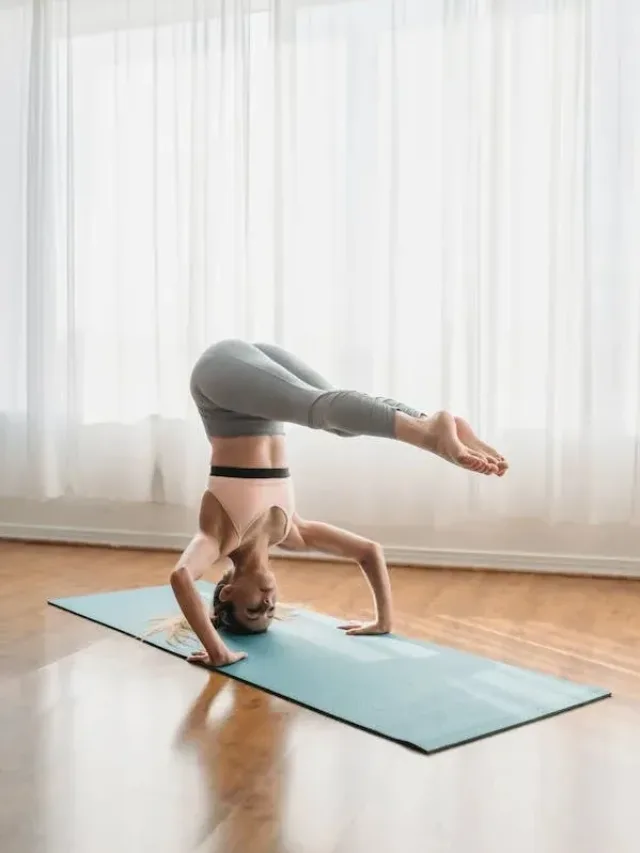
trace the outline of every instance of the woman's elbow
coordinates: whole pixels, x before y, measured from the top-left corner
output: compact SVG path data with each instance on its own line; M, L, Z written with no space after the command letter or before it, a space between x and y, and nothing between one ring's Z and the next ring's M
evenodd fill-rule
M177 562L170 576L172 586L176 583L181 584L185 582L187 574L193 580L199 580L206 570L210 568L220 556L219 543L213 538L199 531L191 541Z
M381 545L374 541L367 541L363 546L360 559L363 564L368 564L377 563L385 560L384 551Z
M172 587L178 586L184 583L185 576L188 572L187 566L179 565L172 569L169 576L169 582Z

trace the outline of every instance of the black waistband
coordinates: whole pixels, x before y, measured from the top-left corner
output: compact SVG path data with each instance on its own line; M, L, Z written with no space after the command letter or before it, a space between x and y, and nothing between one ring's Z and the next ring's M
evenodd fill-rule
M286 478L290 477L290 472L288 468L249 468L211 465L210 472L210 476L217 476L235 478L260 479L267 479Z

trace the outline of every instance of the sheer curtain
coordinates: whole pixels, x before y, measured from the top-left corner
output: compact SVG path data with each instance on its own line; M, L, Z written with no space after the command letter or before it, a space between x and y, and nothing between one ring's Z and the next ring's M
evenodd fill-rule
M348 525L406 532L490 521L499 550L514 519L586 525L637 524L639 517L640 345L640 8L635 0L178 0L0 0L0 497L196 504L205 481L208 449L187 390L191 364L206 344L223 337L271 340L290 348L339 385L396 397L425 410L452 407L509 457L513 468L505 481L473 477L407 447L371 439L348 441L296 428L289 432L301 511Z

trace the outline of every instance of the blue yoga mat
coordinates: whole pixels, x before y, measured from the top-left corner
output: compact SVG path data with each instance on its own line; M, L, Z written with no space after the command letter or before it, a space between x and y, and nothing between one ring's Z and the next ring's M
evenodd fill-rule
M611 696L609 692L425 642L392 635L369 637L351 637L336 629L339 622L328 616L302 610L287 620L275 622L266 634L240 637L224 636L229 648L247 650L248 658L234 665L220 669L221 673L345 722L428 753L446 749L557 714ZM164 586L50 600L50 604L140 639L146 634L152 620L177 614L177 606L170 587ZM145 638L146 643L185 657L194 650L194 645L172 646L161 633ZM214 586L199 582L200 593L210 598Z

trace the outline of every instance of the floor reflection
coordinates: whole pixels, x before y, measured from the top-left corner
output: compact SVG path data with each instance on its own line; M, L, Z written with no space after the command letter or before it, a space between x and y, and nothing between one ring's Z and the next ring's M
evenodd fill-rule
M282 760L288 743L285 735L289 720L296 710L274 697L217 675L212 675L182 721L177 732L175 745L182 752L190 752L196 756L210 808L205 824L199 830L197 851L223 851L227 853L270 853L281 849L280 831L285 767Z

